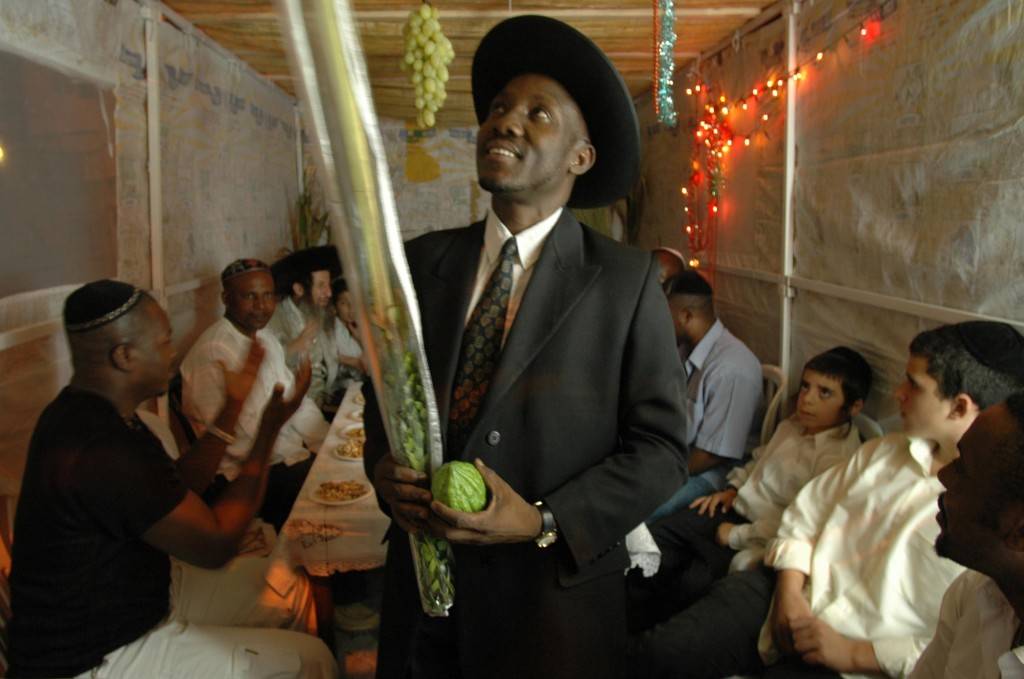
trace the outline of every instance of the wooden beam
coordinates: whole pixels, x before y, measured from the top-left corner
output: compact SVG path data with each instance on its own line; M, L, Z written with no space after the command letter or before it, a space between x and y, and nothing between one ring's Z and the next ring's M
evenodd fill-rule
M456 8L442 8L441 20L501 20L518 16L538 14L554 18L576 22L596 20L652 19L651 7L633 8L551 8L536 7L509 10L505 8L460 9ZM243 21L247 23L278 22L277 12L264 10L244 12L237 10L218 12L205 11L194 4L172 2L168 3L195 24L215 25L219 23ZM760 14L761 8L753 6L689 7L675 7L676 21L708 19L750 19ZM358 22L378 21L394 21L404 23L409 14L409 9L364 9L353 12Z

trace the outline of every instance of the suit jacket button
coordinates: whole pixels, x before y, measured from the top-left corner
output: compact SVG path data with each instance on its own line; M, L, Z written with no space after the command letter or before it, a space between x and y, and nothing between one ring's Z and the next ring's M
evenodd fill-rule
M496 430L493 430L488 433L486 437L486 441L489 445L493 446L497 446L501 440L501 436L500 432Z

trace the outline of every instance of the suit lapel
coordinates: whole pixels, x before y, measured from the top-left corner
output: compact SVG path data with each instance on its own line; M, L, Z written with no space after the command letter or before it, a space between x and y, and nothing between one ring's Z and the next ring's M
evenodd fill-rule
M424 337L442 429L446 428L455 369L457 365L467 310L474 284L483 242L484 222L478 222L467 229L460 231L441 255L430 275L423 277L417 289Z
M477 422L482 421L491 407L498 402L551 338L599 274L601 266L584 264L583 255L582 228L568 208L565 208L543 247L503 350L500 361L484 401Z

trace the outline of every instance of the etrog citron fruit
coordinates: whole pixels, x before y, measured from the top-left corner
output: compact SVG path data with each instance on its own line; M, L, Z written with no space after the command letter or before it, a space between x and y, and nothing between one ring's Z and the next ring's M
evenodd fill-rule
M482 476L473 464L460 461L451 461L443 465L435 472L431 481L431 491L435 499L449 507L461 512L478 512L485 508L487 501L487 490Z

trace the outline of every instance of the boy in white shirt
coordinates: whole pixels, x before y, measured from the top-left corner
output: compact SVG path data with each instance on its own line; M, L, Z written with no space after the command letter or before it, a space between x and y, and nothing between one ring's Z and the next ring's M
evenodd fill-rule
M862 443L850 419L860 412L871 385L871 367L858 352L840 345L815 356L803 367L795 414L780 423L768 444L755 449L751 461L728 472L726 489L694 500L689 509L667 516L651 526L652 534L662 553L662 565L658 575L648 581L631 580L631 603L650 609L645 613L659 619L680 610L697 600L715 580L725 576L729 570L746 570L760 566L767 542L775 536L783 512L806 482L852 455ZM638 619L646 612L630 611ZM630 625L642 627L645 623L634 621Z
M895 392L906 432L874 439L863 445L848 462L831 468L807 484L783 515L777 538L770 544L764 561L770 569L738 572L715 583L705 597L685 611L645 634L634 646L636 677L712 677L754 673L770 678L906 677L934 631L943 592L963 568L937 556L931 546L938 531L933 518L941 485L934 475L956 456L956 444L982 408L998 402L1023 386L1016 374L1003 368L1024 362L1018 334L1006 323L968 322L923 332L911 342L905 382Z

